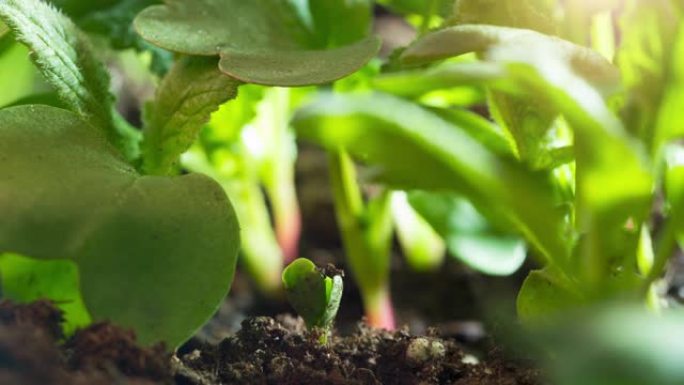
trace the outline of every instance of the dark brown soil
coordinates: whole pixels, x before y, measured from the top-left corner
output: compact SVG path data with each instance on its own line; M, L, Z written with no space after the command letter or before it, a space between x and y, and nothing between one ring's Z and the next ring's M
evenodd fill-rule
M106 323L95 324L78 332L64 343L60 327L62 317L59 311L49 302L38 302L28 305L18 305L3 301L0 305L0 385L142 385L173 384L170 363L170 355L164 352L163 346L146 349L137 346L133 334Z
M482 385L528 385L541 384L539 373L532 369L505 362L494 353L485 363L475 363L472 357L467 357L455 341L430 335L421 337L411 336L406 331L391 332L373 330L360 326L355 333L347 337L333 336L326 347L317 342L317 337L307 334L300 320L289 317L281 317L276 320L269 317L256 317L244 321L241 330L234 336L226 339L217 346L205 346L184 355L175 361L177 384L192 385L226 384L341 385L373 385L377 384L408 385L431 384Z
M244 320L240 332L217 345L199 345L179 358L166 352L162 345L144 349L137 345L133 333L107 323L94 324L64 341L58 327L62 316L49 302L39 302L29 305L18 305L3 301L0 305L0 384L25 385L98 385L102 384L133 385L171 384L186 385L251 384L306 385L370 385L381 384L532 385L541 384L537 371L507 362L495 354L481 364L465 354L453 339L444 339L431 335L416 337L404 331L392 332L372 330L359 326L357 331L348 337L331 336L328 345L320 345L317 336L308 334L301 320L289 316L278 318L260 317Z

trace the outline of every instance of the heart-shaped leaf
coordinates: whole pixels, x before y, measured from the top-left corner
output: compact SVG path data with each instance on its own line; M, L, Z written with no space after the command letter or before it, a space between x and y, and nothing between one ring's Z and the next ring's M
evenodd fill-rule
M244 82L283 86L297 86L326 83L339 79L356 71L375 55L380 46L377 38L369 37L341 47L331 48L319 45L321 40L311 30L302 14L309 12L307 8L286 0L271 1L261 0L167 0L166 4L149 7L138 15L135 21L135 27L144 38L153 44L172 51L193 55L221 56L220 69L225 73Z
M239 242L238 227L234 212L222 189L210 179L196 174L173 178L141 176L121 158L100 133L71 112L47 106L21 106L0 110L0 211L4 214L0 226L0 252L12 252L39 259L70 259L78 266L82 296L87 308L94 320L108 319L126 327L134 328L142 342L150 343L162 340L173 346L180 344L210 317L228 290L233 274Z

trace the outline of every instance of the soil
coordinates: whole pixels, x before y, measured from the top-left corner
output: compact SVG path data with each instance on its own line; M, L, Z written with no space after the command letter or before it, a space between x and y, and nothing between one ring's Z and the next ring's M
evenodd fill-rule
M301 320L290 316L247 318L239 332L216 345L193 342L173 356L161 344L147 349L137 345L133 333L107 323L94 324L65 340L60 331L61 314L50 302L38 302L23 306L4 301L0 305L0 384L25 385L98 385L102 384L133 385L171 384L184 385L253 384L370 385L381 384L532 385L541 384L539 372L523 364L505 360L499 353L492 353L481 363L464 352L454 338L440 338L434 330L424 336L412 336L405 330L393 332L371 330L360 325L353 334L343 337L333 334L326 345L320 345L317 334L307 332Z

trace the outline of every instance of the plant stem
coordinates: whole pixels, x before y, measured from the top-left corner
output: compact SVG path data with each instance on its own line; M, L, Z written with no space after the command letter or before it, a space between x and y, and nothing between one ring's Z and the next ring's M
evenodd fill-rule
M283 256L274 236L263 193L257 184L246 181L228 183L224 187L235 204L235 208L242 228L241 235L242 261L261 292L268 296L277 296L281 290L281 276L283 268Z
M433 16L436 11L437 1L435 0L424 0L428 1L428 5L425 10L422 16L422 20L421 25L419 31L420 35L423 35L429 31Z
M296 158L296 147L294 135L289 125L290 113L290 90L283 88L271 88L267 93L260 107L260 117L256 123L260 133L260 137L264 138L266 157L261 172L261 177L269 199L272 205L276 236L286 264L298 257L301 228L301 218L294 180L294 166Z
M349 156L342 149L329 154L330 175L337 219L350 268L360 289L368 322L371 326L390 329L394 328L394 316L389 293L389 251L391 243L392 226L389 193L384 193L366 207L364 203L356 178L355 166Z
M301 215L294 184L294 176L281 179L273 189L267 189L273 208L276 237L284 258L284 261L286 265L296 259L299 253L299 240L301 232Z
M382 288L365 300L364 305L368 324L376 328L390 330L394 330L396 327L393 304L392 304L390 292L388 288Z
M666 266L669 259L675 251L676 245L676 233L673 221L671 219L664 223L663 229L659 238L653 265L646 279L646 289L647 291L651 284L661 276Z

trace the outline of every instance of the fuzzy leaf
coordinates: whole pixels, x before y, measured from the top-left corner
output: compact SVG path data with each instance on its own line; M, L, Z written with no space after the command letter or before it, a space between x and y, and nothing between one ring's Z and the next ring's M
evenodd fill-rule
M0 151L3 161L0 177L0 208L4 215L0 225L0 253L11 252L43 260L71 260L78 266L81 291L86 306L94 320L108 319L125 327L133 327L143 344L164 340L171 346L177 346L192 335L215 311L228 290L232 279L239 242L238 227L233 210L221 187L204 176L193 174L175 178L139 176L90 125L69 111L43 106L21 106L0 110Z
M182 153L188 150L197 137L202 126L209 121L211 113L217 110L221 104L236 97L239 82L220 73L216 66L216 59L203 57L185 57L178 61L159 86L155 100L149 104L145 116L145 124L143 148L144 169L148 174L168 175L177 164Z
M260 0L249 1L237 0L167 0L166 5L152 6L143 11L135 20L135 27L144 38L153 44L171 51L193 55L221 56L220 69L226 74L249 83L286 86L297 86L330 82L351 74L360 68L375 55L380 45L376 38L370 37L336 48L328 49L307 26L307 21L301 14L303 8L287 0L270 1Z
M93 126L103 130L108 140L125 154L132 157L134 153L135 139L116 124L113 115L113 97L109 91L109 76L104 66L95 56L88 41L70 20L51 6L40 0L5 0L0 3L0 17L16 34L17 40L27 46L32 52L31 57L50 85L55 89L71 110L83 117Z

